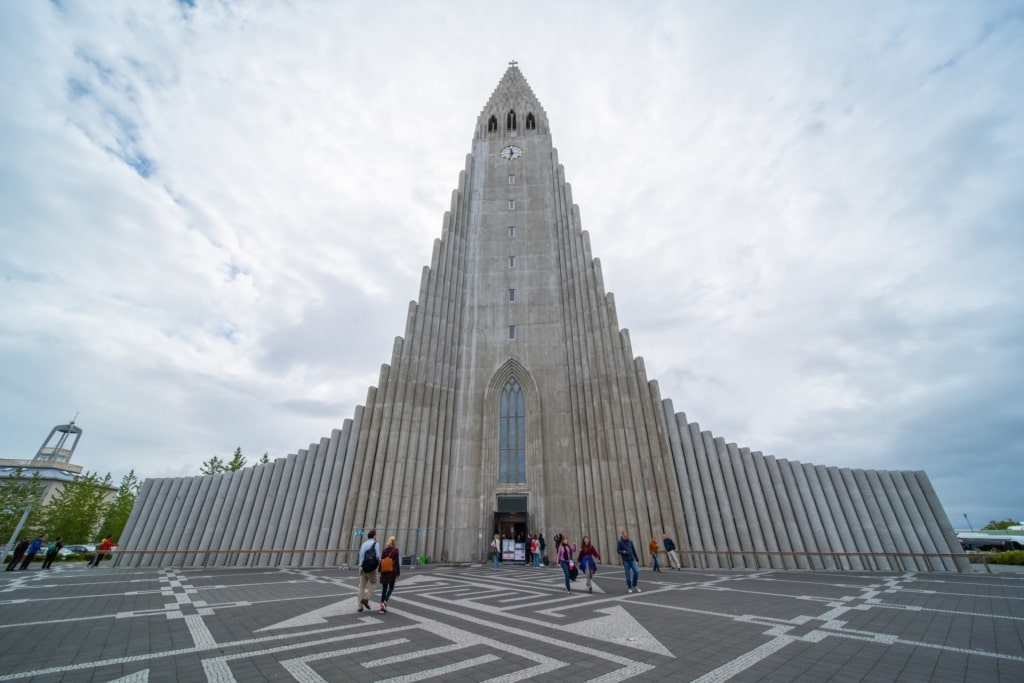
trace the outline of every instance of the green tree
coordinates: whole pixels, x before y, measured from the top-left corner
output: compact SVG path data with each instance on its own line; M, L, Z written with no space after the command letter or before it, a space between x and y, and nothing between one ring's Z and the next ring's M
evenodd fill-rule
M34 513L38 516L39 502L42 496L44 488L40 473L35 471L31 477L26 477L22 468L16 468L8 477L0 479L0 544L6 543L14 532L26 509L31 505ZM31 515L25 527L26 532L31 528L32 518Z
M1005 530L1011 526L1017 526L1021 525L1021 522L1013 520L1012 518L1008 518L1002 521L991 521L981 530Z
M205 475L213 475L227 470L225 464L218 456L214 455L207 461L203 463L200 469L201 473Z
M128 474L123 477L117 492L106 508L103 522L100 528L100 537L120 538L141 489L141 484L132 469Z
M246 461L245 457L242 455L241 448L237 447L233 455L232 459L225 464L225 471L229 471L234 472L244 468Z
M48 503L41 510L39 520L34 526L37 533L44 533L50 538L63 537L65 543L85 543L94 539L103 518L106 498L112 485L112 477L108 472L102 479L96 474L87 472L83 475L78 475L74 481L66 483Z
M265 452L257 462L257 464L264 465L270 462L269 452Z

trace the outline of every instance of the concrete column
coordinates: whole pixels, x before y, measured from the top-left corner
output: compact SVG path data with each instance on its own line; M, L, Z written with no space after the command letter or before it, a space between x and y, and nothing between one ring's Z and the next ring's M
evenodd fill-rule
M230 547L242 550L251 548L251 539L259 520L260 509L263 498L259 494L262 479L267 469L265 464L257 464L245 470L246 474L245 484L236 509L238 523L229 542ZM234 556L232 566L246 566L252 553L241 552Z
M299 540L304 537L311 523L310 505L315 499L316 483L313 477L314 464L321 456L321 447L325 447L325 442L310 444L308 449L300 452L293 465L280 520L279 534L274 546L283 549L294 549L302 547ZM280 564L284 566L294 566L301 560L301 554L286 552L280 555Z
M952 526L933 489L929 479L924 472L918 471L907 474L915 480L926 502L927 508L933 521L933 535L937 534L941 535L942 543L936 540L937 547L949 547L952 552L958 553L951 561L951 570L964 572L972 570L970 564L966 556L961 554L961 547ZM926 508L922 506L922 511Z
M224 539L230 536L238 522L238 515L237 504L239 489L245 470L225 473L220 507L215 509L207 533L207 549L220 551L230 548L229 544L224 543ZM214 566L223 566L230 564L230 560L224 552L213 553L207 564Z
M688 461L693 459L692 443L688 449L683 445L684 435L688 437L687 430L687 422L685 413L674 414L671 400L666 398L663 404L669 426L670 441L676 462L678 488L683 510L683 518L681 526L667 532L677 542L680 559L686 566L704 566L703 560L691 561L692 556L685 551L694 548L701 548L700 532L697 512L695 506L695 493L693 482L697 475L692 473Z
M717 503L717 508L722 536L716 535L716 544L719 549L734 551L739 549L740 545L736 529L735 514L732 508L728 491L722 474L721 459L717 446L717 441L710 431L703 431L701 435L707 459L708 469ZM734 568L742 566L742 559L732 555L722 555L721 560L726 568ZM724 450L724 441L722 445Z
M776 522L781 522L781 517L772 491L772 507L765 495L765 487L760 477L768 472L763 468L763 457L757 456L757 463L749 448L738 448L738 466L744 474L753 508L750 525L752 534L756 533L755 540L759 538L769 555L760 557L758 566L766 568L783 568L787 566L783 557L778 552L780 548L775 530Z
M813 509L821 530L820 537L815 537L821 552L837 552L842 550L838 530L833 519L833 509L826 497L815 466L808 463L799 463L798 482L802 479L806 487L805 500L808 509ZM826 568L843 568L847 566L844 561L834 556L822 556Z
M176 563L183 567L200 566L205 556L199 555L202 548L202 538L207 526L211 509L214 503L216 491L220 482L219 475L204 475L197 478L199 482L199 488L187 522L180 546L183 550L180 561L178 561L178 554L174 555Z
M264 549L274 551L265 558L269 566L285 566L290 559L290 553L279 552L287 548L294 548L293 539L287 537L291 517L295 514L294 505L296 503L297 489L302 469L308 457L308 449L301 449L295 454L290 454L285 460L281 469L281 477L274 495Z
M326 549L320 539L325 539L327 530L324 525L324 519L327 512L328 501L336 497L336 492L331 489L331 479L335 469L340 469L341 465L338 455L338 450L341 433L339 429L333 429L330 437L321 441L321 448L314 466L315 497L312 501L311 514L302 542L303 547L320 551ZM301 561L304 566L323 567L326 562L326 552L305 553Z
M705 434L711 443L711 432L701 432L698 423L692 423L687 427L694 450L694 460L700 476L700 488L703 498L697 502L698 514L702 506L706 511L708 520L702 520L701 535L705 551L727 548L728 544L723 526L720 507L718 503L718 493L713 482L709 463L710 457L705 446ZM731 565L722 556L707 554L704 557L709 568L727 568Z
M882 552L884 547L875 528L873 519L868 509L868 503L861 489L861 484L855 476L853 471L847 468L841 468L839 473L850 501L855 511L856 515L851 522L852 527L860 530L863 535L865 543L859 548L872 553ZM880 558L872 556L862 559L870 570L877 570L883 568L888 569L890 565L886 562L882 563ZM873 497L870 502L874 504Z
M772 566L766 553L767 549L760 523L760 518L754 498L754 493L738 448L733 442L725 446L728 450L728 460L739 497L747 537L746 541L740 533L741 543L751 543L747 547L757 551L756 555L749 556L748 566L754 568L766 568Z
M867 550L868 544L856 511L850 497L846 484L841 475L839 469L834 467L816 466L820 478L823 482L828 477L831 494L829 505L833 507L833 517L837 526L842 549L848 552L857 552ZM870 564L865 564L862 557L855 555L847 558L849 568L856 571L870 569Z
M786 554L781 556L782 567L790 570L798 567L796 558L791 554L794 550L778 498L775 482L768 467L768 459L760 452L755 452L750 455L754 467L757 472L761 492L768 510L768 516L763 520L766 536L774 534L778 549Z
M126 549L145 549L154 548L153 539L158 536L164 525L164 520L157 514L167 509L168 494L174 480L158 479L148 479L144 482L134 509L141 514L131 516L120 541ZM148 566L152 562L159 562L159 557L148 554L130 556L129 564L138 567ZM115 562L119 558L115 555Z
M782 516L782 520L789 540L790 551L795 553L793 557L798 569L816 568L820 566L805 554L807 549L801 530L801 525L806 518L803 513L802 503L797 510L795 505L800 503L799 493L795 490L796 486L791 474L785 475L790 469L789 461L780 461L772 456L767 456L765 462Z
M881 483L883 490L889 501L892 510L897 520L897 524L893 531L893 535L897 537L897 545L904 547L911 553L917 553L914 557L904 560L906 566L911 569L927 570L927 564L921 555L924 551L919 538L904 504L905 499L910 499L910 494L902 477L895 479L890 472L882 470L873 472Z
M267 502L270 497L268 492L274 476L273 472L283 460L278 459L256 467L251 486L254 490L252 505L238 546L244 549L253 549L257 547L257 537L262 542L269 519L270 513ZM236 559L238 566L251 566L259 562L260 556L252 553L244 552Z
M865 503L866 508L871 518L872 526L878 535L879 541L881 545L880 552L887 553L894 553L899 551L889 531L890 527L895 524L895 517L893 516L876 477L872 479L869 475L869 470L852 470L852 472ZM879 567L884 571L895 571L901 568L901 564L888 557L881 557L879 561Z

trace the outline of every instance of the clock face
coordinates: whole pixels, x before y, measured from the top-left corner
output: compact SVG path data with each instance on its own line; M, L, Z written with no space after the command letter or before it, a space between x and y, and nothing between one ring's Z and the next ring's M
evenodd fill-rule
M522 154L522 148L515 146L510 146L504 148L501 152L501 156L506 159L510 160L519 158Z

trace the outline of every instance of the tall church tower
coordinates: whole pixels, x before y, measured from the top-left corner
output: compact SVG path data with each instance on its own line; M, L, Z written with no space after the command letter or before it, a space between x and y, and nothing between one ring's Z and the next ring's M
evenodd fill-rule
M492 534L563 533L576 540L588 534L611 562L618 533L627 529L640 546L664 533L676 539L688 566L883 569L964 569L952 529L924 473L837 469L778 459L725 442L674 411L632 352L628 331L619 330L613 296L608 293L555 150L546 113L513 61L477 119L472 147L415 301L410 304L405 331L363 405L329 437L276 462L210 477L147 480L123 535L117 562L132 564L331 565L349 562L366 528L398 536L403 552L442 561L481 561Z

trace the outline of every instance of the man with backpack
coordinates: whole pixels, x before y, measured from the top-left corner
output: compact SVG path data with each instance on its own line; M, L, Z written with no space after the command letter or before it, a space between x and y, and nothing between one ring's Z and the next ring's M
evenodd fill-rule
M375 540L376 530L370 530L367 534L367 539L360 547L358 556L359 576L359 585L357 597L358 612L371 609L368 598L374 592L378 579L378 570L381 553L380 544Z

